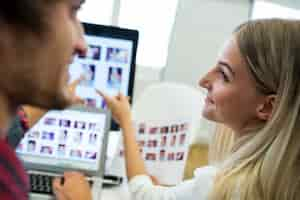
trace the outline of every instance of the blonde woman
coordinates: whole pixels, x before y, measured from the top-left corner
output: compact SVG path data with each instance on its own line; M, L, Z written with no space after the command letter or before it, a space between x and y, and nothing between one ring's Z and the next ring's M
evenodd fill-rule
M173 187L155 186L147 175L143 161L139 155L138 146L134 140L135 131L132 126L130 109L127 99L122 95L115 97L104 96L114 116L123 130L127 173L133 197L138 200L174 199L181 200L195 199L200 200L229 200L233 199L246 200L287 200L300 199L300 117L299 113L300 105L300 21L272 19L247 22L238 27L230 39L226 42L223 50L217 60L216 64L208 74L199 81L200 86L207 89L208 93L202 115L208 119L230 128L215 138L226 138L226 131L233 132L233 145L225 159L217 156L212 156L222 161L215 162L210 166L196 170L194 179ZM213 147L218 150L218 145L225 145L219 141ZM232 137L230 133L227 137Z

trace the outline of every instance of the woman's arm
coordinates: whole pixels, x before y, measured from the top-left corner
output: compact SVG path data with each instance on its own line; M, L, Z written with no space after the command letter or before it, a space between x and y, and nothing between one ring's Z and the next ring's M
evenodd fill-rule
M123 134L124 146L125 164L126 162L127 175L129 180L133 177L137 175L145 175L147 174L145 166L144 161L141 156L140 151L140 149L136 141L135 136L135 132L134 128L132 124L132 121L133 120L129 119L125 121L124 120L120 126L122 128Z
M123 133L124 151L125 159L127 174L129 180L138 175L147 175L147 174L144 162L140 154L140 149L136 141L135 135L135 131L133 125L129 101L124 95L120 94L115 97L110 97L106 95L99 91L97 91L105 100L108 106L111 110L112 114L114 118L119 124L121 128Z

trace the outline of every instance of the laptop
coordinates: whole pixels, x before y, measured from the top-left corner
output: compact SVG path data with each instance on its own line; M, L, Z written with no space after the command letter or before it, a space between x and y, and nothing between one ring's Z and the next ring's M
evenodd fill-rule
M110 127L110 123L111 115L106 111L78 106L62 111L53 110L48 112L27 132L16 150L17 154L24 163L24 165L29 175L31 188L30 199L53 199L52 182L53 177L62 176L64 171L79 171L85 174L91 186L93 199L97 200L101 199L101 195L103 176L105 165L105 157L108 139L108 134Z

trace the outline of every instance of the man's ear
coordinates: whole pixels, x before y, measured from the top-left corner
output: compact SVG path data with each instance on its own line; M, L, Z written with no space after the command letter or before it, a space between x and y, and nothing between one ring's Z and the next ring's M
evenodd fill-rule
M274 108L276 97L277 96L273 94L271 95L267 95L264 99L263 103L262 103L257 107L256 112L257 116L260 120L267 121L271 118Z

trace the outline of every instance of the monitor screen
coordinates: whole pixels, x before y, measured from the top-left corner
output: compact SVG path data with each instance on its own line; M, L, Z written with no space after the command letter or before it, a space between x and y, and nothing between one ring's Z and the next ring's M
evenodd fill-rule
M115 95L120 92L132 98L135 74L135 65L138 37L138 32L134 30L123 29L114 27L83 23L85 31L85 39L88 46L88 50L86 55L79 55L75 57L73 62L70 66L70 82L83 76L83 79L76 88L76 94L84 99L87 106L107 109L103 99L95 92L95 88L100 90L109 95ZM113 131L119 129L115 123L111 123L112 127L111 128Z
M45 166L49 170L49 166L67 169L72 168L92 171L96 171L100 166L100 162L102 154L103 146L104 138L108 128L107 117L106 113L96 113L69 110L65 111L50 111L39 120L28 132L17 147L16 151L18 155L27 165Z

